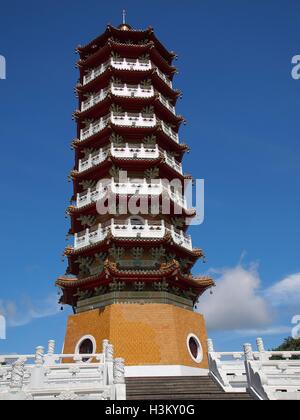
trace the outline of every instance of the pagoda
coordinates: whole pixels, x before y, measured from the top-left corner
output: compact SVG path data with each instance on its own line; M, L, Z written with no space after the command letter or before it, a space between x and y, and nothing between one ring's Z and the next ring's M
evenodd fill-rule
M207 368L206 330L203 316L195 311L195 305L201 295L215 283L209 277L193 277L191 270L198 259L205 258L202 250L193 248L191 238L187 233L189 221L196 215L196 211L188 206L182 187L193 179L183 173L182 160L189 148L179 140L179 129L185 118L176 114L175 105L181 93L173 88L172 80L176 72L173 61L177 56L165 48L155 35L151 26L145 30L135 30L124 21L119 27L108 26L105 32L87 45L78 47L80 80L76 87L79 105L74 114L77 126L77 138L71 143L75 153L75 165L70 175L73 185L73 195L67 211L71 221L70 235L74 236L74 244L67 246L64 253L68 260L68 267L65 275L55 282L62 292L61 303L72 307L75 314L69 317L64 344L64 353L96 353L102 346L102 341L108 339L114 346L116 356L124 358L127 366L166 366L194 368Z

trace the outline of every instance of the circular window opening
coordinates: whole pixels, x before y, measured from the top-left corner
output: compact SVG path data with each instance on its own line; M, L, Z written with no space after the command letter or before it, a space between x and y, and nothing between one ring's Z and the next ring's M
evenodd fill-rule
M187 345L189 353L192 359L197 363L201 363L203 359L203 352L202 348L201 343L197 336L190 334L188 337L187 341Z
M76 354L85 355L94 354L96 350L96 343L94 338L92 337L83 337L79 342L76 347ZM84 362L88 362L92 359L90 358L83 358L82 361Z
M193 357L196 359L197 359L199 351L198 344L195 339L196 338L192 337L189 340L189 347Z

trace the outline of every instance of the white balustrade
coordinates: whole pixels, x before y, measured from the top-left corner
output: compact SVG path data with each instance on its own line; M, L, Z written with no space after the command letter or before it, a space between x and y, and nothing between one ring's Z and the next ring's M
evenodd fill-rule
M101 64L100 66L89 71L83 78L83 85L86 85L95 79L102 74L103 74L110 64L110 60L105 63Z
M106 238L109 230L115 238L137 238L156 239L163 238L167 232L170 232L174 242L185 249L192 250L192 241L190 236L185 234L183 231L175 231L174 226L166 226L163 220L158 222L148 222L146 219L143 224L133 224L130 219L122 221L111 219L110 223L105 225L100 224L94 228L84 230L85 231L75 235L74 249L78 249L98 243L102 241Z
M114 58L110 58L107 62L98 67L91 70L83 77L83 85L86 85L104 73L106 69L110 66L120 70L126 70L145 71L152 70L153 66L150 60L131 59L121 58L122 59Z
M77 196L76 204L77 208L81 208L102 199L106 194L107 192L107 187L106 187L101 184L94 189L90 188L86 191L82 193L78 193Z
M157 68L156 67L156 72L161 79L171 88L172 88L172 83L170 79L162 72Z
M192 239L190 235L186 235L183 231L175 231L175 230L173 226L171 226L170 233L171 231L172 238L175 243L180 246L186 249L191 250L193 249L192 243Z
M106 127L110 120L110 116L105 116L107 117L103 117L96 121L89 124L86 128L82 129L81 128L80 139L81 141L85 140L90 137L96 134L101 131Z
M149 86L149 88L141 86L140 84L136 85L125 84L117 85L113 83L111 86L111 91L114 95L124 97L132 97L145 98L149 98L154 97L154 90L153 86Z
M244 356L243 352L216 352L212 349L213 350L208 352L208 356L210 376L222 387L225 392L246 392L247 386L247 378L244 363Z
M110 149L109 147L106 148L102 148L93 153L91 153L88 157L88 158L79 160L79 172L82 172L89 169L94 166L98 165L104 161L107 157L109 153Z
M165 134L177 143L179 143L179 138L178 134L171 129L167 124L162 121L161 122L162 130L163 130Z
M145 114L139 113L127 113L129 112L119 113L112 112L108 115L96 121L91 123L85 128L81 130L80 137L80 141L85 140L101 131L107 126L109 122L119 126L130 127L139 127L152 128L156 126L157 120L155 114L149 116Z
M78 169L79 173L80 173L89 169L104 162L110 153L113 157L117 158L126 159L158 159L161 151L163 153L166 163L180 174L183 174L182 164L176 161L174 157L169 156L166 151L159 148L158 145L151 147L144 146L143 144L135 145L130 145L127 143L123 146L118 146L112 145L108 147L100 149L90 154L87 158L79 160L79 164Z
M102 89L102 90L95 94L91 94L86 100L82 102L81 106L81 110L82 112L87 110L91 108L102 101L106 98L109 92L109 89Z
M118 182L112 180L103 184L100 181L96 189L89 189L82 193L77 193L76 206L78 208L82 208L98 201L104 198L107 194L111 193L113 194L151 196L164 195L164 200L166 200L166 195L176 205L187 210L188 207L186 198L178 191L173 191L170 185L167 186L163 184L161 180L155 180L151 182L142 179L142 180Z
M155 159L159 158L159 151L158 146L152 147L147 147L142 144L138 145L130 145L127 143L123 146L118 146L112 145L103 149L96 151L88 156L88 158L79 160L79 173L87 170L94 166L98 165L104 161L108 156L110 152L113 157L119 158L142 159Z
M154 68L159 77L172 89L172 82L165 74L152 64L151 60L132 59L124 58L110 58L108 61L102 64L98 67L90 70L83 78L83 85L86 85L98 77L105 72L108 67L111 66L117 69L121 70L148 71Z
M244 346L245 352L245 369L247 376L248 388L252 395L258 399L263 400L300 400L300 359L292 360L293 356L300 357L300 351L265 351L262 340L258 338L257 343L260 349L258 357L253 356L251 345L247 344Z
M151 239L163 238L165 234L165 228L163 220L158 224L149 223L145 219L145 223L140 225L131 224L130 218L126 224L117 222L119 221L112 222L111 229L113 236L119 238L142 238Z
M155 126L157 122L155 114L149 116L145 114L139 113L133 113L126 112L122 113L112 113L111 116L111 121L116 125L130 127L155 127Z
M109 355L106 348L114 348L104 339L103 346L103 353L97 354L55 354L51 347L46 355L42 347L38 347L35 355L0 356L0 400L126 400L126 389L124 371L124 359L113 359L113 353Z
M116 96L125 97L150 98L155 96L155 92L153 86L145 87L139 84L138 85L122 84L118 85L114 83L112 83L109 88L104 89L94 94L90 94L86 100L81 102L81 111L83 112L91 108L99 103L105 99L110 91ZM176 111L174 106L162 95L159 93L157 93L160 102L169 110L176 116Z
M251 344L244 344L244 351L238 352L216 352L213 347L212 340L208 340L208 355L210 376L227 392L242 392L249 391L254 399L265 400L300 400L300 360L293 359L293 357L300 357L300 351L266 351L262 339L258 337L257 342L258 351L253 351Z
M176 111L174 106L163 96L159 93L158 92L158 97L161 103L169 110L175 115L176 115Z
M153 66L150 60L133 59L123 58L117 59L119 58L112 58L111 60L111 64L114 68L122 70L146 71L151 70Z
M74 249L78 249L98 243L102 241L106 238L108 233L108 229L102 227L100 223L96 228L86 229L85 233L83 233L75 234L75 238Z
M183 174L182 164L177 162L174 157L169 156L165 150L164 152L165 162L174 169L181 174Z

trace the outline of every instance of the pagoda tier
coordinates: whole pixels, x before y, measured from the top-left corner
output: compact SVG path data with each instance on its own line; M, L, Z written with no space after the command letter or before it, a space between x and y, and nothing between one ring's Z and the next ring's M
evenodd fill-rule
M192 309L197 300L213 282L211 278L207 277L203 277L195 278L190 275L182 275L179 263L173 260L159 268L148 269L147 273L131 267L126 270L120 270L117 265L107 260L101 273L80 279L67 277L62 277L56 282L59 286L65 288L65 299L68 304L74 307L78 306L79 312L93 308L105 306L108 304L124 302L138 303L142 300L150 303L153 299L158 303L168 303L183 307L187 309Z
M197 214L184 195L184 188L193 177L184 174L182 162L184 155L190 149L180 141L179 131L184 118L176 114L176 105L180 92L173 89L173 77L176 71L172 64L175 54L167 51L155 36L151 27L144 31L133 30L126 24L116 28L109 26L104 34L84 47L78 47L80 58L78 65L80 76L76 89L79 102L78 108L73 114L77 127L77 138L71 143L75 153L75 163L69 177L73 184L73 195L67 213L72 221L69 235L74 235L74 244L67 247L64 253L68 260L67 274L56 281L62 292L61 302L72 306L75 312L80 313L118 303L167 303L192 311L195 303L205 290L213 286L213 280L206 277L193 278L191 271L198 258L205 258L202 250L193 248L191 237L187 233L189 223Z
M82 205L78 208L78 207L71 206L67 209L67 213L70 217L71 221L71 226L69 232L69 236L79 232L83 229L83 223L85 222L87 226L94 224L96 225L101 224L105 224L112 219L111 218L110 214L98 215L95 216L95 208L97 204L93 201L87 202L88 197L83 197ZM183 207L180 207L175 201L171 201L170 206L170 210L167 215L161 215L161 219L166 223L171 223L175 228L179 228L185 232L188 228L183 219L186 218L194 218L196 214L196 210L194 209L188 210ZM146 216L149 221L156 221L155 212L159 212L159 207L164 206L163 198L160 194L159 201L154 203L148 195L144 198L149 207L148 214L152 210L152 212ZM124 202L122 195L116 195L116 204L117 208L120 212L120 218L124 217L124 211L122 207ZM120 211L120 207L123 211Z
M158 90L163 95L170 98L173 102L181 95L181 91L173 89L172 80L167 76L156 66L148 59L137 59L115 58L112 55L107 61L99 66L88 69L85 73L79 80L76 89L78 96L82 96L92 90L97 91L107 87L112 78L117 81L119 80L129 84L133 83L136 84L145 83L145 81L151 80L154 89Z
M129 30L128 33L121 24L120 27L116 28L108 24L106 31L100 36L95 39L85 46L78 46L76 50L80 55L80 59L84 61L91 58L104 48L108 44L110 37L112 42L114 41L121 45L130 45L137 46L150 43L150 42L154 45L161 56L170 66L173 60L177 55L173 52L169 52L156 37L152 27L150 27L145 30L139 30L133 29L128 25L126 25Z

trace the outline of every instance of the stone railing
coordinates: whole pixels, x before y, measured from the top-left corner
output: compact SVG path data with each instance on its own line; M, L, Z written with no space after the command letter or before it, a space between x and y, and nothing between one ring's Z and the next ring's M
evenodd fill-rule
M110 121L110 115L106 115L108 116L103 117L96 121L91 123L86 127L85 128L80 130L80 141L86 140L88 138L96 134L106 128L108 124Z
M77 208L81 208L101 200L109 194L134 195L148 196L146 195L154 196L163 195L165 205L169 204L167 200L171 200L177 206L186 210L188 209L187 200L179 191L173 191L170 186L165 186L162 180L157 180L157 182L149 182L145 179L123 182L117 182L112 179L105 182L99 182L97 187L93 189L90 188L84 192L77 194L76 205Z
M179 143L179 138L178 134L169 127L165 122L161 121L161 126L164 133L174 141L177 143Z
M245 344L242 352L215 352L213 345L212 340L208 340L208 348L209 368L210 374L217 383L227 392L244 392L248 390L254 398L262 400L276 400L287 399L300 400L300 360L292 360L296 356L300 357L300 351L277 352L265 350L263 341L260 337L256 340L258 351L253 351L251 344Z
M239 352L216 352L214 349L212 340L208 340L208 352L209 366L210 374L217 383L227 392L245 392L247 387L247 378L245 370L244 361L244 355L243 351Z
M148 71L154 69L158 76L172 89L172 81L161 71L149 60L134 59L120 58L121 59L115 58L110 58L108 61L100 65L99 67L91 69L83 78L83 84L84 86L91 82L104 73L109 66L111 66L119 70L142 71Z
M155 92L153 86L145 87L139 84L137 85L123 84L117 85L113 83L111 86L111 91L114 95L124 97L132 97L145 98L149 98L154 97Z
M180 246L187 249L192 250L192 240L190 235L186 235L183 231L175 229L173 226L165 224L163 220L156 222L152 222L145 220L143 224L133 224L130 219L122 221L111 219L111 221L106 224L100 224L94 227L79 233L76 233L74 239L74 249L80 249L84 247L89 246L102 241L106 238L109 232L116 238L157 239L163 238L167 232L170 232L174 242Z
M248 388L254 397L263 400L300 400L300 360L292 360L295 356L300 358L300 351L277 352L269 351L265 351L262 340L260 340L261 350L257 359L254 354L250 344L244 344L245 354L245 368L247 376Z
M81 102L81 112L85 111L91 108L102 101L106 98L109 92L117 96L123 97L127 97L150 98L155 96L154 87L150 86L148 88L141 85L137 85L123 84L119 85L112 83L109 88L103 89L95 94L91 94L86 100ZM165 98L162 98L168 103L166 104L164 103L165 107L169 104L171 106Z
M91 94L86 100L81 103L81 111L83 112L91 108L97 104L103 101L107 96L109 92L109 89L102 89L102 90L95 94Z
M157 120L155 114L149 115L144 114L140 113L133 113L126 112L122 113L111 113L111 119L112 123L120 126L133 127L153 127L157 124Z
M37 347L35 355L0 356L0 400L126 400L125 372L124 359L113 359L113 346L106 340L103 340L103 354L55 354L55 341L50 341L47 355L43 347Z
M142 143L138 145L131 145L127 143L123 146L118 146L112 145L105 148L102 148L90 154L87 158L79 160L78 171L80 173L102 163L108 156L110 152L113 157L124 159L158 159L160 155L160 151L163 155L166 163L176 171L181 174L183 173L182 164L176 161L174 157L169 156L166 151L158 147L158 145L151 147L144 146Z
M80 141L85 140L103 130L110 122L116 125L126 127L130 127L153 128L157 124L157 120L155 115L148 115L140 113L117 113L111 112L111 113L89 124L85 128L80 130Z
M172 88L172 83L170 79L162 72L157 68L155 69L157 70L155 70L159 77L171 88Z
M126 70L145 71L152 70L153 66L150 60L142 60L128 59L124 58L118 59L110 58L107 62L98 67L91 70L83 77L83 85L86 85L98 77L105 72L108 67L111 66L117 69L122 70Z
M176 115L176 111L174 106L163 96L159 93L158 92L158 97L161 103L169 110L175 115Z

